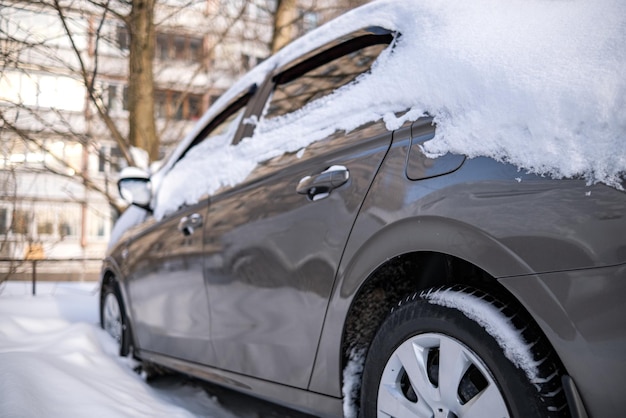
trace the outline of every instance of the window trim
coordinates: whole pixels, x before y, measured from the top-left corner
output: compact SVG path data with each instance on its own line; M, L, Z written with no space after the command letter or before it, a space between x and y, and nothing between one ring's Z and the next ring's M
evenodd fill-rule
M276 85L287 83L299 77L309 71L336 59L369 46L384 44L390 45L399 33L380 27L373 27L354 32L346 37L337 40L338 44L332 42L303 56L294 62L290 63L288 68L283 67L272 78L273 83Z

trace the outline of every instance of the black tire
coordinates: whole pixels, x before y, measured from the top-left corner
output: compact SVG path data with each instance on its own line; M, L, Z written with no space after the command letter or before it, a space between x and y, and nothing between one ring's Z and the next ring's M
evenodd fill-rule
M565 395L561 384L562 366L541 332L524 311L502 303L487 293L468 287L455 286L432 289L412 295L401 302L383 322L373 341L366 358L361 393L361 418L394 416L411 417L429 416L444 417L478 416L485 417L554 417L569 416Z
M120 356L127 356L131 350L131 332L119 286L114 280L103 285L101 290L100 307L100 318L101 326L118 343Z

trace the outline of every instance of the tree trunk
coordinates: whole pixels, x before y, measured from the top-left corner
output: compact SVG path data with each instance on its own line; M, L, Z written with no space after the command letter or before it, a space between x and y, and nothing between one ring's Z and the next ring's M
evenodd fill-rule
M276 6L276 10L274 18L274 24L271 48L272 53L276 52L293 40L295 31L293 26L297 16L296 0L277 0Z
M129 115L129 141L131 145L147 151L151 161L157 160L159 156L159 140L157 136L154 115L154 93L153 70L152 66L155 49L154 9L156 0L134 0L128 22L130 36L129 55L129 83L128 87Z

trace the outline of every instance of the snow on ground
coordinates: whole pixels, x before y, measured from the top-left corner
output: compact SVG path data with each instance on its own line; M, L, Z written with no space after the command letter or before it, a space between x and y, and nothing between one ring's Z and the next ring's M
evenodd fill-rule
M26 282L7 282L0 285L0 418L79 417L198 417L231 418L236 416L224 409L200 388L178 382L171 384L164 380L149 384L133 371L133 361L118 357L115 343L98 325L98 295L96 283L59 283L39 282L36 288L37 296L31 296L31 284Z

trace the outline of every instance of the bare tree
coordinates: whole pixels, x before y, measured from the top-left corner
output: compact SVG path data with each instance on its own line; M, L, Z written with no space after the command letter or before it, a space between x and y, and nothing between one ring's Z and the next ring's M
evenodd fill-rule
M297 14L297 0L276 0L276 10L274 16L273 34L272 38L271 49L272 53L276 52L294 39L296 31L295 30L295 25Z
M160 28L176 27L199 35L202 40L203 57L190 78L185 89L175 96L173 108L165 117L176 113L187 103L196 79L215 86L213 94L205 94L201 108L206 108L215 96L226 87L222 81L247 69L307 30L352 7L349 1L307 0L250 1L236 0L194 0L171 2L164 0L158 6L155 0L52 0L34 1L0 0L0 8L55 16L62 30L47 39L30 32L16 20L16 15L2 13L0 17L1 66L21 74L21 80L34 80L33 74L49 71L79 80L85 89L86 103L79 112L55 108L43 109L19 98L11 103L7 101L0 103L0 123L3 129L13 133L15 140L28 142L50 156L56 163L46 166L50 171L78 179L88 188L102 194L115 207L119 209L115 196L104 186L90 179L83 163L72 164L48 147L49 138L56 137L77 142L90 152L100 152L98 137L114 140L126 164L135 164L131 146L145 150L152 161L159 159L161 144L181 137L185 125L177 124L178 133L164 134L176 124L166 117L158 130L155 120L155 98L158 83L153 73L156 68L160 76L168 69L155 63L156 31ZM107 80L117 77L127 84L126 97L129 121L116 119L107 106L111 93L106 90ZM121 29L127 36L127 53L117 53L116 60L126 62L124 69L108 69L106 54L120 45L119 33L110 29ZM252 46L252 52L228 54L227 46L258 40L267 39L267 50ZM190 9L204 15L211 25L184 22L190 16L184 12ZM251 8L261 11L252 17L247 13ZM111 159L110 154L103 154L101 159ZM199 91L210 89L208 85Z
M129 107L130 111L129 132L129 144L147 151L151 161L159 159L159 139L157 135L154 114L154 81L152 65L154 59L155 43L154 12L155 0L134 0L132 4L130 15L124 19L127 23L130 35L129 78Z

